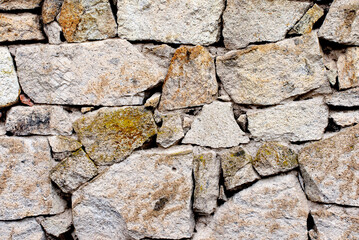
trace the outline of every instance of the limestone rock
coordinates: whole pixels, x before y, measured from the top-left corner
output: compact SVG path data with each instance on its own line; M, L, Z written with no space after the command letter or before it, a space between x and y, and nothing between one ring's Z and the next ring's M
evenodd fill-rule
M350 47L352 48L347 48L345 54L343 54L339 56L337 64L338 68L338 76L339 88L341 89L345 89L359 86L359 47ZM358 5L358 12L359 10L359 3ZM359 22L359 18L358 16L358 20ZM358 24L358 28L359 30L359 26Z
M240 147L235 147L230 149L224 150L218 153L220 159L223 172L224 181L226 189L230 191L236 190L240 188L245 184L253 182L258 179L260 179L259 175L255 172L253 168L251 163L253 158Z
M156 142L162 146L162 147L167 148L175 144L181 139L184 137L184 131L183 131L181 115L180 113L170 113L162 116L162 125L158 130L156 141Z
M83 42L89 40L98 40L115 37L117 32L117 26L108 0L64 0L58 20L62 28L65 37L68 42Z
M51 214L55 214L63 212L67 203L59 197L52 186L49 174L53 164L47 139L43 137L30 137L26 138L12 137L0 137L0 220L13 220L31 216Z
M50 136L52 137L48 137L48 140L52 151L54 152L58 152L75 151L82 147L81 143L79 142L78 141L76 137L72 136Z
M189 47L184 46L177 49L172 59L165 81L163 88L161 100L159 108L166 110L171 110L203 105L203 104L210 103L215 100L218 89L216 77L214 61L209 52L203 46Z
M33 134L40 135L70 135L73 129L71 120L69 115L61 106L55 106L37 105L32 107L24 106L17 106L13 107L8 111L6 121L6 130L16 135L29 135Z
M0 221L0 239L17 240L25 239L28 240L46 240L45 234L42 229L41 227L34 218L28 218L18 221Z
M128 42L124 40L117 39L115 40L109 40L76 44L46 45L36 45L19 47L16 51L16 62L20 84L24 92L36 103L82 105L101 105L105 106L128 105L142 104L144 96L142 92L156 85L161 79L161 74L155 63L151 62L146 58L135 48Z
M121 239L129 239L128 234L135 239L141 239L145 237L152 238L178 239L191 237L194 226L193 214L191 208L191 199L193 187L192 176L192 146L179 146L164 150L160 149L154 149L136 152L121 163L115 164L97 178L74 193L72 197L74 225L79 239L100 239L104 240Z
M159 42L172 43L182 43L208 45L217 42L220 36L220 27L221 17L224 7L224 0L211 0L205 1L201 0L185 1L178 0L172 1L151 1L147 0L139 2L134 2L130 0L118 0L117 6L118 10L117 14L118 20L118 33L119 37L134 41L145 40L154 40Z
M227 102L222 102L216 101L211 104L204 106L201 112L195 119L190 130L186 135L182 143L187 143L194 144L202 146L208 146L213 148L226 147L231 147L236 146L240 143L245 143L249 142L249 139L239 127L235 121L232 108L232 104Z
M335 0L331 5L328 13L325 18L324 22L319 31L319 36L327 40L343 44L355 45L359 45L359 37L358 33L359 29L359 3L355 0Z
M357 111L345 111L343 112L330 112L330 118L332 118L335 124L340 125L338 126L346 127L351 126L357 123L359 123L359 112Z
M314 25L324 14L324 11L319 5L315 4L311 7L293 28L289 33L294 34L306 34L311 32Z
M107 165L121 161L131 154L133 150L139 147L151 137L157 133L157 128L153 119L152 113L142 107L122 107L118 108L101 108L100 110L88 113L74 123L74 128L80 141L85 148L87 153L94 162L98 165Z
M236 121L237 121L240 126L242 130L246 131L247 129L247 125L248 123L246 114L241 114Z
M258 173L262 176L266 176L288 171L294 168L298 167L298 155L290 148L280 144L276 142L267 142L262 145L259 149L253 162L253 166Z
M218 76L223 84L224 88L235 102L241 104L271 105L279 103L285 99L308 92L323 85L327 80L325 74L325 68L323 62L322 55L316 33L313 33L299 37L284 40L280 42L276 43L247 47L245 50L232 51L223 56L217 57L216 66ZM291 4L294 2L285 1Z
M43 0L0 0L0 10L18 10L33 9L39 7L42 1Z
M161 97L161 93L159 92L157 92L153 94L150 98L146 100L146 102L144 106L147 107L156 108L158 105Z
M216 157L216 153L214 151L200 148L199 146L194 149L194 178L195 184L194 195L193 210L198 213L203 214L210 214L216 209L217 205L217 200L219 196L219 187L220 165L220 160Z
M358 140L359 134L359 126L353 126L327 139L316 142L306 146L300 151L299 158L299 165L305 184L305 191L309 199L316 202L333 203L346 205L359 206L359 172L358 168L359 160L359 144Z
M48 234L53 235L51 236L59 237L64 233L68 232L71 228L72 222L72 213L70 209L68 209L62 213L54 216L45 217L41 217L37 218L37 219Z
M50 44L60 44L62 43L61 38L61 31L62 33L61 26L55 21L48 24L44 25L44 31L47 37Z
M322 97L308 100L291 102L281 105L264 109L252 110L247 111L248 124L248 128L250 132L255 138L263 140L288 140L292 142L315 140L321 139L325 129L328 124L328 108L323 102Z
M284 39L286 34L296 23L303 15L310 6L310 2L302 1L265 0L260 1L256 0L228 0L226 9L223 14L224 26L223 31L224 43L226 48L233 49L244 48L249 44L259 42L272 42Z
M335 106L352 107L359 106L359 88L355 88L351 89L343 91L335 92L331 95L326 97L326 102L328 105Z
M64 0L44 0L42 7L42 20L44 24L48 24L55 20L57 16L60 12L61 8L62 5Z
M0 108L8 106L16 102L18 99L20 92L20 88L17 77L12 58L9 51L6 47L0 47L0 70L1 68L0 75Z

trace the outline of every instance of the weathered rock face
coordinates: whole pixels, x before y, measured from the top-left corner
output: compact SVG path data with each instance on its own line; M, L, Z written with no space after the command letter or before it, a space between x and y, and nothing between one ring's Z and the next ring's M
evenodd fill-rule
M145 151L139 151L133 154L121 163L112 165L109 170L98 177L92 182L75 192L72 199L74 224L77 236L81 239L129 239L124 236L129 235L135 239L139 239L144 237L157 238L178 239L191 237L194 226L194 222L191 209L191 199L193 187L192 178L192 148L188 146L173 147L166 150L156 149ZM102 227L106 224L106 228Z
M359 3L355 0L335 0L331 5L331 6L323 24L319 32L319 36L328 40L331 41L344 44L348 44L359 45L359 37L358 33L359 29Z
M56 17L59 13L64 0L44 0L42 7L42 20L44 24L47 24L55 20Z
M299 157L299 165L305 184L305 192L310 200L327 203L334 203L346 205L359 206L359 173L358 168L359 160L359 145L358 141L359 133L359 126L354 126L343 131L330 138L308 145L301 150Z
M5 47L0 47L0 103L0 108L8 106L16 102L18 99L20 92L20 88L15 70L11 55L10 54L9 50Z
M338 76L339 88L341 89L345 89L359 86L359 47L350 47L352 48L347 48L345 54L343 54L339 56L337 65L338 67ZM359 12L359 7L358 10ZM358 27L359 29L359 24Z
M228 53L223 56L217 57L217 72L226 91L236 103L243 104L270 105L276 104L287 98L299 95L321 86L327 81L319 43L315 33L304 36L285 40L277 43L253 46L246 49Z
M158 83L161 79L161 72L157 69L156 64L151 62L147 59L135 48L131 44L124 40L110 40L78 44L46 45L40 45L24 46L16 49L16 63L18 70L18 74L21 86L24 91L31 99L37 103L83 105L102 105L106 106L143 104L143 96L142 92Z
M41 217L37 218L38 221L45 230L47 234L49 234L53 236L58 237L62 234L67 232L71 229L72 221L72 214L71 210L67 209L67 210L60 214L54 216L46 217Z
M303 15L310 6L310 2L298 1L268 0L264 0L260 1L256 0L228 0L226 9L223 14L224 26L223 30L224 42L226 48L232 49L245 48L248 44L258 42L272 42L284 39L286 34Z
M340 125L338 126L346 127L351 126L357 123L359 123L359 111L346 111L342 112L330 112L330 118L332 118L335 124Z
M33 9L39 7L40 7L40 2L41 4L42 0L0 0L0 10L16 10L29 9Z
M17 221L0 221L0 239L4 239L19 240L23 239L32 240L46 240L45 234L42 229L39 223L33 218L28 218L23 220Z
M177 113L170 113L162 116L162 124L158 131L157 135L156 142L162 146L162 147L167 148L175 144L181 139L184 137L184 133L183 129L182 124L181 114Z
M292 102L277 106L264 109L250 110L247 112L248 122L248 128L250 132L255 138L263 140L288 140L292 142L315 140L320 140L328 123L328 109L321 98L317 98L315 99Z
M132 151L140 146L151 137L157 133L157 128L153 119L152 113L142 107L123 107L119 108L102 108L97 111L88 113L74 123L74 128L81 142L92 160L98 165L106 165L121 161L133 152Z
M319 6L316 4L314 4L312 8L310 8L300 20L298 23L296 23L292 30L288 33L297 34L306 34L311 32L314 25L324 14L324 10Z
M359 88L354 88L345 91L335 92L331 95L327 97L326 98L326 102L328 105L335 106L352 107L359 106Z
M49 146L46 138L42 137L31 137L27 138L9 137L0 137L0 215L0 220L13 220L31 216L35 216L43 214L55 214L63 212L67 203L59 197L53 188L49 177L49 173L53 163L51 158Z
M61 31L62 33L61 26L57 23L59 22L53 21L55 22L51 22L51 23L44 26L44 31L48 39L50 44L60 44L62 43L61 38Z
M74 151L78 150L82 146L80 142L77 141L77 138L70 136L50 136L52 137L48 137L48 140L52 151L55 152L59 152Z

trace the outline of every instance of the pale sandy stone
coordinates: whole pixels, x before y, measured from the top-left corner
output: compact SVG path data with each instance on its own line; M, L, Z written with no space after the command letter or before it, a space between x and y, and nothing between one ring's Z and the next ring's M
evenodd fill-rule
M48 137L48 140L52 151L54 152L58 152L75 151L82 147L82 145L78 140L76 136L63 136L59 135L61 136L54 136Z
M0 10L18 10L33 9L39 7L42 1L43 0L0 0Z
M339 56L337 64L338 68L338 76L339 88L341 89L345 89L359 86L359 47L350 47L352 48L347 48L345 53ZM359 7L358 10L359 12Z
M238 120L236 120L241 128L241 129L245 131L247 128L247 123L248 123L246 114L242 114L236 119Z
M147 99L144 105L146 107L156 108L158 105L161 97L161 93L159 92L155 92L157 93L154 93L151 97Z
M34 218L28 218L23 220L17 221L0 221L0 239L7 240L46 240L45 234L40 225Z
M37 219L42 226L46 232L46 233L56 237L59 237L63 234L67 232L71 229L72 221L72 212L69 208L67 210L60 214L54 216L44 217L38 217Z
M55 21L48 24L44 25L44 31L47 37L50 44L61 44L62 42L61 38L61 34L62 30L60 25Z
M161 149L154 149L136 152L122 162L111 166L108 170L91 182L74 193L72 199L74 224L76 233L80 240L85 239L130 239L125 235L129 235L135 239L152 238L179 239L192 237L194 226L191 199L193 189L192 174L192 146L177 146L165 150Z
M161 117L162 119L162 124L161 126L158 130L156 141L158 144L165 148L167 148L177 143L178 141L184 137L184 133L182 125L182 118L180 113L167 113L169 114L165 114Z
M224 201L224 202L228 201L228 199L225 193L224 186L222 185L220 185L219 195L218 200Z
M115 40L109 40L76 44L46 45L39 45L23 46L16 49L16 62L20 84L24 92L36 103L80 105L101 105L105 106L128 105L137 105L142 104L144 96L142 92L156 85L161 79L161 72L157 69L157 65L146 58L135 48L128 41L117 39Z
M324 10L318 5L316 4L315 3L295 25L291 31L288 33L295 34L306 34L311 32L314 25L324 14Z
M280 103L282 100L308 92L321 86L327 81L322 55L317 37L315 31L313 33L299 37L288 39L275 43L253 46L247 48L242 50L232 51L223 56L217 57L216 65L217 73L226 91L236 103L243 104L270 105Z
M340 112L336 111L334 112L330 112L330 118L332 118L335 124L340 125L338 126L346 127L351 126L357 123L359 123L359 112L357 111L348 111Z
M258 42L272 42L284 39L286 34L296 23L303 15L310 6L310 2L308 1L267 0L228 0L226 9L223 15L224 26L223 31L224 43L227 48L232 49L245 48L248 44Z
M62 4L63 4L64 0L44 0L42 7L42 20L44 24L48 24L55 20L57 16L60 12Z
M0 220L13 220L31 216L54 214L63 212L67 203L59 197L52 186L49 174L53 164L50 153L50 149L46 137L29 137L25 138L13 137L0 137L0 216Z
M81 109L81 113L84 113L82 114L93 111L94 109L95 111L95 107L82 107Z
M130 0L118 0L117 3L118 10L117 14L118 32L119 37L134 41L143 40L153 40L168 43L182 43L208 45L217 42L220 37L220 27L221 17L224 7L224 0L209 0L205 1L201 0L184 1L180 0L168 1L156 1L144 0L139 2L135 2Z
M328 105L335 106L352 107L359 106L359 88L355 88L351 89L343 91L335 92L331 95L326 97L326 102Z
M322 97L308 100L291 102L281 105L264 109L252 110L247 110L248 125L248 129L254 138L262 140L288 140L292 142L314 140L318 140L322 138L324 131L328 124L328 108L323 102Z

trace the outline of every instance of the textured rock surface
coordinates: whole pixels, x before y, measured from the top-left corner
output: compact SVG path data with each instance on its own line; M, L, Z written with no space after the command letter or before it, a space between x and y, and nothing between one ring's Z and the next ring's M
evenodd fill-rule
M240 143L245 143L249 142L249 139L239 127L235 121L232 108L232 104L230 103L216 101L211 104L204 106L200 114L195 119L192 125L190 131L186 135L182 142L183 143L189 143L198 145L203 146L207 146L215 148L222 147L232 147L237 145Z
M42 32L40 22L40 16L30 13L9 14L5 13L0 13L0 42L4 42L8 41L10 42L14 41L35 40L43 40L45 39Z
M50 44L58 44L62 43L61 38L61 31L62 33L61 26L55 21L53 22L51 22L51 23L44 26L44 31L47 37Z
M40 7L40 2L41 4L42 0L0 0L0 10L16 10L29 9L33 9L39 7Z
M324 38L330 41L336 42L344 44L348 44L359 45L359 37L358 33L359 29L359 3L355 0L335 0L331 5L329 11L321 28L320 27L319 36Z
M6 47L0 47L0 103L0 108L8 106L16 102L18 99L20 92L20 88L17 77L12 58L9 51Z
M73 194L73 209L74 225L79 239L125 239L127 233L137 240L144 237L175 239L188 238L192 235L194 224L191 207L192 185L192 148L188 146L173 147L167 150L157 149L145 151L138 151L121 163L112 165L109 170ZM130 232L126 233L126 225Z
M292 102L277 106L264 109L250 110L247 112L248 122L248 128L250 132L255 138L263 140L288 140L293 142L313 140L317 140L321 138L328 123L328 109L320 97L315 99Z
M151 97L147 99L145 104L143 105L146 107L156 108L158 105L161 97L161 93L159 92L155 92L157 93L154 93Z
M343 112L330 112L330 118L332 118L335 124L339 125L340 126L345 127L353 125L357 123L359 123L359 112L357 111L345 111Z
M24 106L16 106L10 109L8 112L6 120L6 130L16 135L33 135L31 134L40 135L70 135L73 129L71 119L69 113L65 111L61 106L55 106L37 105L32 107Z
M38 103L57 104L86 105L103 105L108 106L142 104L143 98L143 94L137 94L155 85L161 80L161 72L157 69L157 65L151 62L147 59L135 48L131 44L124 40L116 40L110 40L77 44L65 44L57 46L53 45L40 45L26 46L18 48L16 52L16 63L18 70L19 81L24 92L34 101Z
M310 144L302 149L299 155L299 165L305 184L305 192L310 200L327 203L334 203L346 205L359 206L359 173L358 168L359 160L359 145L358 141L359 133L359 126L354 126L343 131L330 138Z
M345 54L343 54L339 56L337 64L338 68L338 76L339 88L341 89L345 89L359 86L359 47L350 47L352 48L347 48ZM358 12L359 10L359 2L358 4ZM359 22L359 18L358 16L358 20ZM359 30L359 26L358 24L358 28Z
M220 27L221 15L224 8L224 0L213 0L205 1L201 0L185 1L178 0L172 1L148 1L134 2L130 0L118 0L118 10L117 14L118 32L119 37L134 41L143 40L153 40L168 43L185 43L207 45L218 41L220 36Z
M39 223L33 218L28 218L23 220L17 221L5 221L7 222L0 221L0 239L19 240L23 239L30 240L46 240L45 234L42 229Z
M218 88L216 77L214 61L209 52L203 46L189 47L184 46L177 49L171 61L171 64L168 71L163 88L163 91L160 104L160 109L171 110L202 105L208 103L210 103L215 99Z
M78 136L81 143L82 143L91 159L98 165L106 165L121 161L133 152L132 151L140 146L151 137L157 133L157 128L153 119L152 113L142 107L123 107L119 108L103 108L97 111L88 113L74 123L74 128Z
M324 14L324 10L319 6L316 4L314 4L313 7L311 7L293 28L290 32L290 33L297 34L306 34L311 32L314 25Z
M162 147L167 148L173 145L178 142L178 141L184 137L184 131L183 131L181 115L180 113L170 113L162 116L162 124L158 131L157 135L156 142L162 146Z
M64 212L60 214L54 216L46 217L40 217L36 219L40 222L40 223L46 232L46 233L56 237L58 237L62 234L67 232L71 229L72 221L72 213L70 209L69 209Z
M42 214L55 214L63 212L66 204L57 194L51 185L49 174L53 164L47 139L43 137L31 137L27 138L9 137L0 137L0 220L12 220L32 216L36 216Z
M44 0L42 7L42 20L44 24L47 24L55 20L56 17L59 13L64 0Z
M78 150L82 146L80 142L78 142L76 137L70 136L50 136L52 137L48 137L48 140L52 151L55 152L59 152L74 151Z
M286 34L303 15L311 4L309 2L299 1L267 0L228 0L226 9L223 14L224 26L223 30L224 42L226 48L232 49L245 48L249 43L262 42L272 42L284 39Z
M300 37L284 40L277 43L253 46L243 50L233 51L217 58L216 64L217 72L225 89L231 97L236 103L245 104L271 105L276 104L287 98L305 93L322 85L327 81L320 48L316 33L311 34Z
M359 88L355 88L344 91L335 92L331 95L326 97L326 102L328 105L335 106L352 107L359 106Z

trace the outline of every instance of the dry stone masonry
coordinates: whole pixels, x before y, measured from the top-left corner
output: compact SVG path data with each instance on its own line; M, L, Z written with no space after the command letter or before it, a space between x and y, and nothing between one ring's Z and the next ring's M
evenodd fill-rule
M359 0L353 0L104 0L0 0L0 240L275 240L334 240L359 239Z

